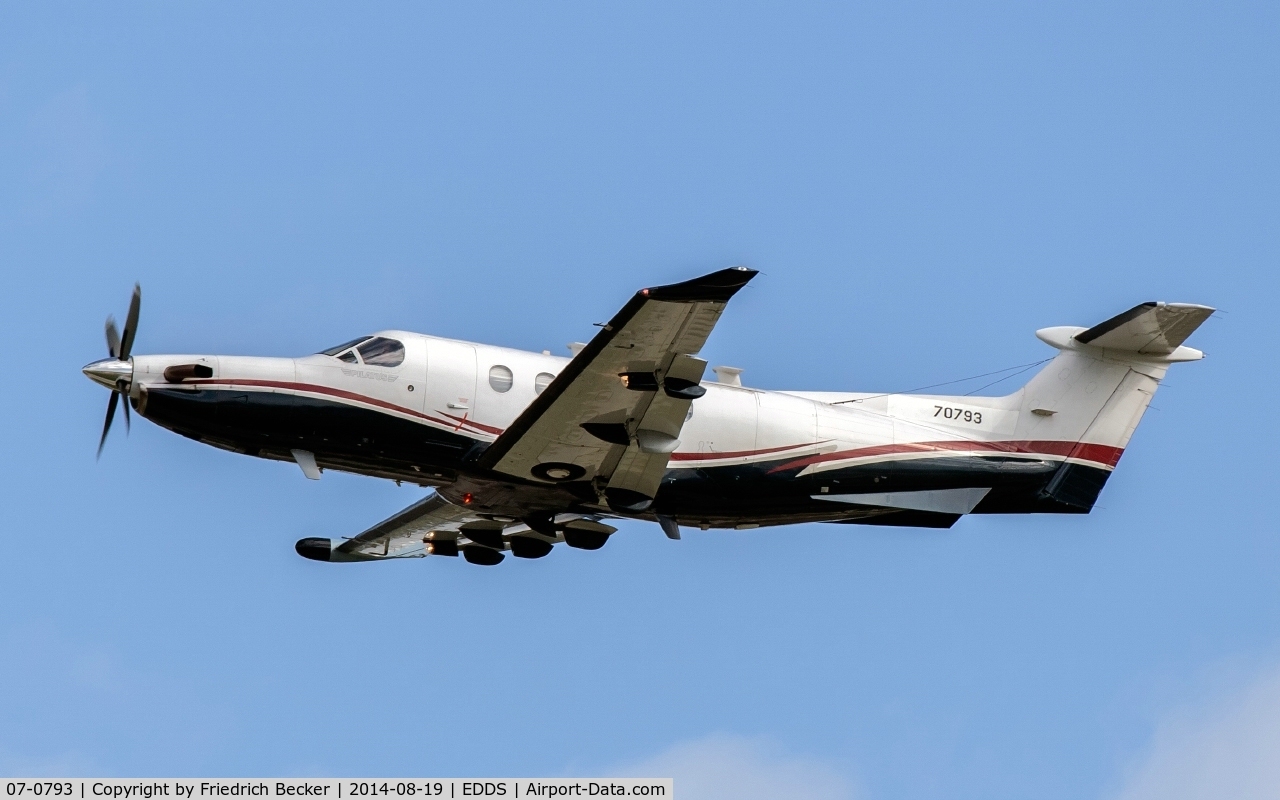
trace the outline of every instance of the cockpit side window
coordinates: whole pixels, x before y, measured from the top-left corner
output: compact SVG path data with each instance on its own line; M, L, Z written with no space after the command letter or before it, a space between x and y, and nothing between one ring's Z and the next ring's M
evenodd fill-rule
M357 348L361 358L365 364L389 367L395 367L403 363L405 356L405 347L400 341L383 337L374 337Z
M362 343L371 338L366 335L330 348L320 351L320 354L331 356L337 356L344 351Z
M354 350L348 350L336 356L339 360L353 364L358 363L358 359Z

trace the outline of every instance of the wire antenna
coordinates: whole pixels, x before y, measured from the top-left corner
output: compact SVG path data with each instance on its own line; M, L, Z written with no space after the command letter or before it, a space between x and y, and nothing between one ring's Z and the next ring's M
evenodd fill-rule
M980 391L1033 368L1051 361L1053 357L1049 357L1036 362L1014 366L981 374L906 390L901 392L894 392L884 393L853 399L833 402L831 405L843 404L885 397L895 394L912 394L927 390L1006 373L1011 373L967 393L962 396L970 396Z

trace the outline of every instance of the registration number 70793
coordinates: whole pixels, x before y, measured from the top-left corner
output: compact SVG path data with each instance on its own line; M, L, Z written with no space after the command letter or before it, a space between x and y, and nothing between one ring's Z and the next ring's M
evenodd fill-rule
M966 422L978 425L982 425L982 412L958 407L938 405L933 405L934 411L933 417L938 418L955 421Z

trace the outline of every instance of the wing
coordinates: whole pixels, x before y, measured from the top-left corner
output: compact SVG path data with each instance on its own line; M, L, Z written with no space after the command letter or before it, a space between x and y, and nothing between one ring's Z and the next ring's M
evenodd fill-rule
M589 481L614 510L624 513L643 511L655 495L693 399L705 392L699 385L706 363L696 357L730 298L757 273L741 266L716 272L687 282L641 290L619 311L519 417L482 455L478 466L513 477L547 483Z
M432 494L354 537L346 540L311 538L300 540L295 547L299 554L316 560L333 561L358 561L413 557L419 557L429 554L427 544L437 538L454 542L453 550L455 555L458 532L463 525L481 519L466 507L452 504L436 493Z
M480 516L465 506L456 505L434 493L351 539L304 538L294 546L299 554L314 560L338 562L368 561L436 555L457 556L461 553L474 563L495 564L503 559L502 551L508 550L522 559L543 557L559 542L583 549L598 549L616 529L593 518L578 514L551 515L542 520L536 531L523 523L497 522Z

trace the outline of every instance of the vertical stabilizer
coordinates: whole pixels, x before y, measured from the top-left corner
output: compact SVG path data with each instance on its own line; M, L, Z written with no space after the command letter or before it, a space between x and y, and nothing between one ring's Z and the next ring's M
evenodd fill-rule
M1065 460L1044 489L1041 496L1083 511L1090 509L1127 445L1171 363L1201 359L1204 354L1181 344L1214 310L1203 305L1146 303L1091 328L1065 327L1041 329L1036 336L1062 351L1020 391L1017 439L1050 444L1065 454Z

